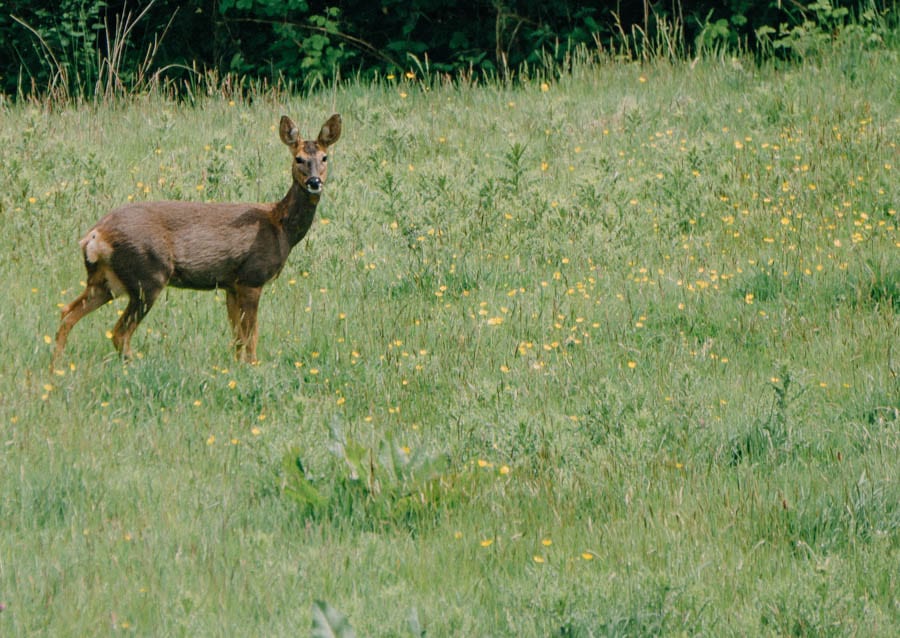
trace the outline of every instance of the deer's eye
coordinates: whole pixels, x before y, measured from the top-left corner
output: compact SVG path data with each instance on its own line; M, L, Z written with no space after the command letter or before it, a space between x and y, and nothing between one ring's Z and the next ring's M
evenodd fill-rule
M327 154L322 157L322 161L323 163L327 162L328 158Z

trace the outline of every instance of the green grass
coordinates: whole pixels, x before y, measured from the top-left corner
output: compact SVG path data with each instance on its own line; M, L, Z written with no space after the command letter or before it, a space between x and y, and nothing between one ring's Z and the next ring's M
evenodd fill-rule
M7 636L154 635L302 635L312 623L312 600L324 599L347 616L359 635L406 636L411 609L431 636L772 635L894 635L900 622L900 261L897 52L883 51L779 71L730 60L681 65L577 64L571 73L515 86L397 82L342 86L329 95L256 96L252 104L209 98L190 108L152 95L109 106L4 105L0 130L0 272L8 299L0 310L0 634ZM130 199L274 200L286 192L289 160L274 129L282 112L292 116L310 137L334 109L345 121L317 222L261 300L260 366L232 362L223 294L170 290L134 336L138 359L123 366L106 337L122 301L95 312L74 328L60 373L47 373L59 305L78 295L84 276L76 241L105 210Z

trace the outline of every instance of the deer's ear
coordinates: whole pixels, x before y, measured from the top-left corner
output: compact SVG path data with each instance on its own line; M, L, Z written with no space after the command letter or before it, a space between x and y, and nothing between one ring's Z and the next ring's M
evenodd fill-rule
M317 140L317 144L322 147L328 147L335 143L340 138L342 127L342 117L338 114L334 114L325 123L319 133Z
M299 130L292 120L287 116L285 115L281 117L280 124L280 137L284 144L291 146L297 144L299 141Z

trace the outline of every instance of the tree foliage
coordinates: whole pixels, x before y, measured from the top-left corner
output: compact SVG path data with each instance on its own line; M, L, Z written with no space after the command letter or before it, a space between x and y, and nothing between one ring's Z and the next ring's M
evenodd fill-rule
M474 0L467 3L421 0L0 0L0 92L16 94L59 90L66 94L90 94L118 86L132 89L156 76L175 81L202 72L311 86L340 74L381 75L411 70L445 73L468 71L506 77L525 64L540 64L561 59L576 46L586 45L632 56L645 55L663 35L672 55L691 56L710 51L784 55L798 52L797 39L813 29L820 38L832 38L844 25L871 22L896 28L897 0L819 0L809 3L784 0L675 0L581 3L565 0L550 3L539 0Z

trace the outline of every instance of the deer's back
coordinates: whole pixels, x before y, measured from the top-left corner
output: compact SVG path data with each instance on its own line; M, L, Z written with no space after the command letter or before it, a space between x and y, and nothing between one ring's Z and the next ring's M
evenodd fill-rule
M283 231L270 217L272 206L264 204L226 204L171 201L130 204L113 210L98 222L85 239L85 243L94 235L110 247L110 264L115 268L127 268L129 263L149 264L167 278L171 285L190 288L230 287L237 281L250 285L262 285L280 271L289 250Z

